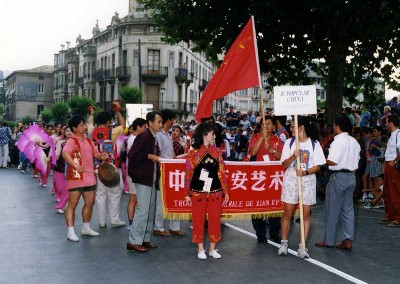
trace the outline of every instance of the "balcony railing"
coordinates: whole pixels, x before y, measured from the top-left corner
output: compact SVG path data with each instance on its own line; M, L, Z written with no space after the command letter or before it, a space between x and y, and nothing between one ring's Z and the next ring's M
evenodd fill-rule
M102 69L98 69L94 74L95 81L101 83L105 82L105 80L104 73Z
M83 56L96 56L97 50L96 46L95 46L87 45L89 46L85 46L83 50Z
M193 81L194 74L192 72L188 72L187 68L176 68L175 71L175 77L176 81L178 84L187 83L192 83Z
M103 74L105 80L110 83L114 81L115 81L115 69L106 69L108 70L104 70Z
M152 79L164 81L168 76L168 67L152 66L141 66L141 76L143 80L150 79Z
M128 81L130 77L130 67L128 66L121 66L116 68L116 78L120 81Z
M79 63L79 56L77 55L71 55L67 57L67 64L74 64Z

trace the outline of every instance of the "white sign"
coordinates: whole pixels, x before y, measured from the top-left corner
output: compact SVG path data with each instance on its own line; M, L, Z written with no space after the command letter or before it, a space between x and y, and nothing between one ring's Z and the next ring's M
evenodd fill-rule
M306 85L304 86L282 86L274 87L274 111L275 115L298 115L313 114L317 114L316 85Z
M153 105L151 104L126 104L126 115L127 125L131 125L133 121L137 118L141 118L146 119L146 114L149 112L153 111Z

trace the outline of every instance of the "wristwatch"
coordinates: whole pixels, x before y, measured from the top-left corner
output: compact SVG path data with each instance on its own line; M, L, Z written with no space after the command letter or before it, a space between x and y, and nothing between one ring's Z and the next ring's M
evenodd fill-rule
M306 177L308 174L309 176L309 173L307 169L305 172Z

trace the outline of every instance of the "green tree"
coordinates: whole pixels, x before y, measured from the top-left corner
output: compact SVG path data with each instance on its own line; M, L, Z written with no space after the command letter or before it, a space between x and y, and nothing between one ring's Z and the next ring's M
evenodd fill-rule
M309 66L315 72L325 78L327 91L326 112L328 121L332 121L341 111L343 96L353 100L358 91L362 91L366 97L372 95L376 78L383 78L389 88L400 90L394 70L400 66L400 36L400 2L393 0L355 0L351 1L343 0L322 1L310 0L291 1L287 0L277 1L272 0L258 1L223 0L219 1L197 0L139 0L146 10L152 11L152 16L165 35L163 39L166 43L175 44L181 41L191 42L196 50L203 51L213 61L217 62L217 55L226 52L250 17L254 14L261 71L269 75L269 89L276 85L289 84L310 84L305 66ZM321 61L321 64L315 64L316 59Z
M27 116L22 117L20 121L21 121L23 125L28 125L34 122L35 120L34 118L29 115L25 115Z
M48 108L46 108L40 113L42 117L42 121L47 124L51 121L53 117L52 114L52 110Z
M51 109L52 115L55 122L66 123L68 118L68 104L60 102L55 104L54 104Z
M141 89L139 87L123 86L119 88L119 97L120 95L122 105L129 104L135 104L142 103L142 98L143 94Z
M74 115L80 115L84 117L85 117L87 113L88 113L87 108L89 105L95 105L95 102L91 99L87 97L83 97L75 96L76 97L72 97L68 102L68 104L71 110L71 114Z

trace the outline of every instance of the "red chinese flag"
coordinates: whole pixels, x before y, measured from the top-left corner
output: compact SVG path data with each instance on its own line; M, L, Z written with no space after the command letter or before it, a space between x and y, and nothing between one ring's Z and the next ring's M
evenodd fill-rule
M221 65L211 79L200 99L196 114L196 119L199 123L202 117L203 118L211 116L213 101L222 98L228 94L235 91L261 85L260 74L259 70L258 57L253 16L251 18L235 41L226 55Z

